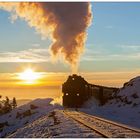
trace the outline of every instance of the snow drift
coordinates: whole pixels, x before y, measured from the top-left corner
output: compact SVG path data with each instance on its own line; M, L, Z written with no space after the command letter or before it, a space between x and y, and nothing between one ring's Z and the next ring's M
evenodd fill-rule
M114 94L113 99L109 100L105 105L101 106L100 106L98 101L97 100L93 98L88 101L81 110L86 112L87 113L92 114L109 119L115 121L126 124L131 126L140 128L140 120L139 122L140 114L140 76L135 78L134 78L124 84L122 88L121 88Z

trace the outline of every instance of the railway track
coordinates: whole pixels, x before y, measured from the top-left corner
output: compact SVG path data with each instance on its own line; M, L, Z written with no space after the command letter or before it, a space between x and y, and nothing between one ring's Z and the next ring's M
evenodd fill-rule
M74 120L89 128L95 132L99 133L102 137L107 138L140 138L140 131L139 129L135 129L127 126L125 125L119 124L115 122L100 118L101 117L98 117L90 115L87 114L82 112L74 111L73 111L66 110L62 112L67 115Z

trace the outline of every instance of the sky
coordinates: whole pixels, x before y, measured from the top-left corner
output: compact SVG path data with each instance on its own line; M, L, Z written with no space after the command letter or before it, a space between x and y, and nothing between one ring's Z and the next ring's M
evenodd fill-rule
M88 34L85 46L85 51L80 59L78 70L78 74L82 75L90 83L103 85L110 86L121 87L123 83L139 75L140 67L140 38L139 40L140 33L139 29L140 21L140 3L116 2L92 2L92 8L93 18L91 26L88 28L87 32ZM15 88L23 86L22 84L18 86L19 80L17 77L17 73L24 71L28 67L33 69L37 72L40 72L43 78L39 80L41 81L39 85L26 86L29 88L34 87L48 88L46 87L60 87L61 85L66 79L69 74L71 74L71 69L69 65L63 62L59 61L55 63L51 61L49 51L48 51L51 41L43 38L36 32L34 28L29 27L27 23L23 19L18 19L13 22L10 19L11 15L8 11L0 10L0 88ZM27 87L24 85L25 89Z

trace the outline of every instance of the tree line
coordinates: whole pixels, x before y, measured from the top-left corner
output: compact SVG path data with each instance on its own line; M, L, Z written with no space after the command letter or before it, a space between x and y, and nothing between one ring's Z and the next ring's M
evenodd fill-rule
M0 94L0 115L5 114L11 111L17 107L17 102L15 96L10 102L10 100L6 95L5 99L2 100L2 96Z

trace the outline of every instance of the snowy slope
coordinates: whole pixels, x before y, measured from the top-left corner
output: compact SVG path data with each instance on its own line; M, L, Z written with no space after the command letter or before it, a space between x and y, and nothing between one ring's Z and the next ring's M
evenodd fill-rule
M116 121L122 123L129 125L133 127L137 127L140 128L140 120L139 122L140 116L140 77L138 77L131 79L129 82L125 83L123 87L119 89L119 91L118 92L114 94L114 98L108 102L104 105L103 106L99 106L99 104L97 100L93 98L88 101L81 110L90 114L93 114L99 116Z
M45 115L49 112L57 108L59 109L63 107L57 104L52 104L50 103L54 100L50 98L46 98L48 99L37 99L32 101L13 110L11 112L4 115L0 116L0 125L1 123L0 132L0 137L4 137L9 134L12 133L17 130L17 129L22 127L31 122L32 122L38 118ZM3 127L2 124L5 124Z
M118 93L116 93L117 100L115 101L117 101L121 104L119 105L127 105L132 107L139 106L140 104L140 77L136 77L136 78L131 79L129 82L125 83L123 87L119 89L121 90L118 91ZM123 103L125 104L122 104Z
M85 125L80 124L67 116L68 115L63 114L63 112L61 111L55 110L51 112L48 115L41 117L32 123L29 124L24 127L19 129L14 133L9 136L9 138L90 138L94 137L96 138L101 137L100 135L95 132L93 134L93 130L89 129L90 128L83 126Z
M32 101L33 100L27 99L17 99L17 106L20 106L28 103Z

